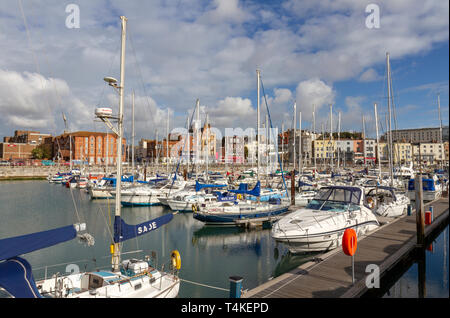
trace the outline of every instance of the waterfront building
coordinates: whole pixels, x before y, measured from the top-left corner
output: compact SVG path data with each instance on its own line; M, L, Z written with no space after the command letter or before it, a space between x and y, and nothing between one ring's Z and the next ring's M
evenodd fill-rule
M423 143L434 143L440 141L440 127L434 127L430 128L418 128L410 129L392 130L392 141L395 142ZM449 126L442 126L442 141L449 141ZM384 134L382 138L387 138L387 134Z
M412 145L412 151L414 158L414 162L417 163L419 159L419 146L420 144L420 152L422 164L427 165L439 165L443 160L443 163L448 162L448 154L446 157L445 149L445 145L440 143L420 143L419 145ZM445 143L448 145L448 142Z
M52 136L49 134L43 134L38 131L16 130L14 136L8 137L3 137L3 143L0 143L0 160L9 160L13 161L18 160L24 160L33 158L33 150L39 147L46 150L43 152L47 155L42 159L50 159L52 156Z
M413 159L412 147L410 143L393 143L393 154L392 156L394 164L409 164ZM380 159L382 164L387 164L389 160L388 144L385 142L380 142L378 146L379 147Z
M94 132L84 131L79 131L77 132L67 133L67 132L54 138L53 143L54 157L69 162L70 160L70 151L72 151L72 159L77 163L86 162L92 165L112 165L116 163L117 140L117 136L113 133ZM122 140L122 160L126 161L126 141L124 137Z

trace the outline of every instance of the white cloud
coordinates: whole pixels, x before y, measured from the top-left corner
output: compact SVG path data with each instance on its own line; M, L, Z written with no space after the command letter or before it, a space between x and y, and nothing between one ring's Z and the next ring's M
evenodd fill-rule
M376 71L375 69L371 68L370 68L365 71L359 76L359 81L362 82L369 82L381 80L382 78Z
M321 118L327 118L328 108L323 109L324 107L334 103L336 93L335 92L332 87L321 80L316 78L314 79L303 81L298 84L296 90L296 95L297 107L302 113L302 120L307 121L312 121L312 115L313 109L315 106L316 128L320 126L316 125L321 121Z
M74 115L70 122L75 127L83 127L91 123L94 106L102 102L105 90L102 78L108 76L119 77L120 14L128 17L128 33L126 63L126 95L132 89L139 90L140 104L146 105L146 114L151 119L137 121L136 130L148 138L150 121L160 126L165 109L170 108L174 113L174 125L182 126L185 122L184 113L191 109L197 97L220 117L210 119L225 124L245 124L231 114L219 112L219 105L241 105L240 111L251 117L256 93L256 69L261 68L266 92L274 92L268 97L273 119L287 121L292 113L281 113L290 110L289 92L296 88L296 99L305 120L311 120L312 102L316 103L317 111L324 105L334 102L337 94L333 89L333 83L345 80L371 81L378 78L374 67L384 62L386 50L396 59L427 52L437 44L448 42L449 1L379 1L381 17L381 29L366 29L365 24L365 2L346 0L292 0L270 3L217 0L207 4L201 1L175 2L138 1L118 2L90 1L80 0L81 29L68 29L63 25L66 19L65 4L57 1L23 2L31 37L31 48L28 44L19 7L0 8L2 51L0 61L0 69L14 71L22 75L22 85L31 81L25 74L35 70L33 50L39 60L42 77L49 81L59 79L58 88L65 97L63 106L52 100L50 111L43 101L35 104L22 100L27 98L35 102L39 86L33 85L34 91L21 96L15 90L2 88L2 134L7 135L22 122L28 127L46 125L60 133L63 124L59 118L62 110L68 108ZM15 100L18 112L3 104L5 100ZM42 97L54 98L50 89ZM36 109L40 109L35 117L28 114Z

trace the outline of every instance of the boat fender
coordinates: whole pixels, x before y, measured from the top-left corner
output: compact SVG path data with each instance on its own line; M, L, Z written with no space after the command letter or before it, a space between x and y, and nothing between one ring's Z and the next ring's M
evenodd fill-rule
M197 208L195 204L192 204L192 210L193 212L197 212Z
M180 270L181 266L181 258L179 252L176 250L175 250L171 252L171 255L172 265L175 269Z

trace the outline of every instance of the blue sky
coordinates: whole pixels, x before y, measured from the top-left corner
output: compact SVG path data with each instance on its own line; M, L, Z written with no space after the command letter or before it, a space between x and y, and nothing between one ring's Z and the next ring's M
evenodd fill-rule
M390 53L398 128L437 126L437 95L439 91L443 123L448 125L449 2L429 0L366 1L330 0L241 1L237 0L189 1L156 1L81 0L69 2L80 6L80 28L70 29L66 27L66 3L54 0L0 0L0 39L4 45L0 53L0 136L9 136L17 129L30 129L59 135L64 128L61 114L65 112L70 130L88 130L105 131L105 126L92 120L95 106L109 106L117 110L117 95L101 81L104 76L119 77L120 14L128 17L125 93L126 97L125 132L129 137L131 89L136 92L136 137L152 138L158 129L160 137L165 130L168 108L171 128L182 127L199 97L203 119L207 111L213 126L222 130L228 127L256 127L256 69L260 69L274 125L291 127L293 103L302 114L304 127L310 127L313 104L316 108L316 127L328 126L329 104L333 104L333 123L336 130L338 111L342 113L342 130L360 130L362 114L366 119L368 135L374 135L373 103L377 102L381 119L387 109L386 99L385 60L386 51ZM380 28L370 29L366 26L367 4L377 4L380 9ZM22 3L30 37L26 33L19 3Z

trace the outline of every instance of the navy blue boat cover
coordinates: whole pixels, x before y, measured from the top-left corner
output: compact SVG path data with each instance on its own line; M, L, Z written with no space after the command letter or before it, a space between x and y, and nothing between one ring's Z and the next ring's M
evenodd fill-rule
M222 184L200 184L197 179L196 182L195 187L195 191L199 191L203 188L218 188L225 187L228 185Z
M173 217L173 213L170 213L149 221L147 221L137 225L130 225L124 222L120 216L115 216L114 231L114 243L122 242L129 239L145 234L149 232L157 229L163 225L171 221Z
M24 235L0 240L0 261L41 249L61 243L72 239L76 237L77 232L73 224L72 225L41 232Z
M244 187L243 184L240 184L239 189L235 190L228 190L231 192L239 194L246 194L256 196L260 196L260 181L258 181L254 188L251 190L247 190L247 185L246 183ZM245 191L244 189L245 187Z
M25 259L18 257L14 257L0 263L0 286L5 289L8 293L14 297L19 298L42 298L42 297L37 289L32 272L31 266Z

